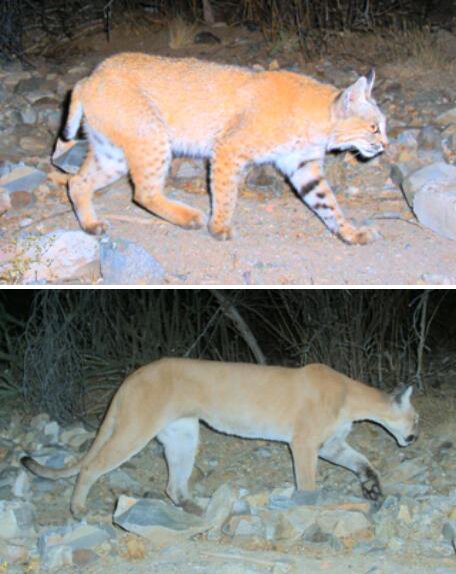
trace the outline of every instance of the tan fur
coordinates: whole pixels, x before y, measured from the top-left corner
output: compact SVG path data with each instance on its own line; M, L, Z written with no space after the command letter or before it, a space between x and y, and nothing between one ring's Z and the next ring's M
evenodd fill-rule
M88 232L97 234L104 232L105 224L97 218L92 203L92 193L130 171L135 188L135 200L146 209L175 224L190 228L202 227L206 219L201 211L164 197L163 187L173 154L207 157L211 160L212 212L208 227L217 239L229 239L240 177L248 164L272 163L287 176L304 202L324 221L328 228L349 243L366 243L377 235L373 229L353 227L344 217L330 188L324 179L323 160L326 152L335 149L356 149L368 158L382 152L387 142L385 120L371 96L374 76L363 77L342 92L330 85L320 83L304 75L285 71L256 71L244 68L214 64L193 59L171 59L136 53L123 53L107 59L91 75L78 83L73 90L65 137L74 138L82 118L90 145L90 151L79 173L70 180L69 193L81 225Z
M101 475L116 468L142 449L155 436L163 443L169 471L167 493L175 503L189 502L188 481L192 471L198 444L198 421L203 420L213 428L222 432L243 437L284 441L290 444L293 457L297 489L312 490L316 488L316 469L318 456L350 469L358 475L366 497L376 500L381 497L380 485L376 474L366 458L346 444L345 440L354 421L367 419L377 422L389 430L404 447L416 437L418 416L409 401L411 390L392 396L349 378L322 364L313 364L297 369L236 363L171 358L157 361L141 368L129 376L117 391L91 448L82 461L63 469L46 468L29 458L22 459L26 467L38 475L50 478L68 477L80 473L70 505L75 515L83 512L89 488Z

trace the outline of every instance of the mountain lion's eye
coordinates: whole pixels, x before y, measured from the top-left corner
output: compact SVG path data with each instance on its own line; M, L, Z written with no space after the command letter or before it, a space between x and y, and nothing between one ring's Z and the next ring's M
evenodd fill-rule
M370 127L371 132L375 134L380 133L380 129L378 125L374 124L371 124Z

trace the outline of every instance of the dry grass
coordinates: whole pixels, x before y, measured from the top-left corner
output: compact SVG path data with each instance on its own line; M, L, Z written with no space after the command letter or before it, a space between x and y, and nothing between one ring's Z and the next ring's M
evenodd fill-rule
M178 50L190 45L193 43L193 39L197 28L195 24L187 22L182 17L178 16L169 23L169 47L173 50Z

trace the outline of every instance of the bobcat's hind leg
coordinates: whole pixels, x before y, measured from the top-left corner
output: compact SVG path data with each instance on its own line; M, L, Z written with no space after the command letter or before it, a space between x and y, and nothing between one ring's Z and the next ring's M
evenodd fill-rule
M180 505L193 512L198 512L200 509L192 502L188 488L188 484L193 468L197 451L199 438L199 426L198 419L194 418L181 418L167 425L157 436L158 440L163 444L169 473L168 484L166 491L169 497L175 504Z
M329 185L324 178L322 167L319 161L309 161L297 169L294 173L290 175L290 179L299 196L326 225L329 229L347 243L354 244L365 244L379 237L378 231L373 227L356 227L350 224L344 216L338 204L335 196Z
M194 229L202 227L205 222L205 216L201 211L179 202L168 199L163 192L172 156L170 143L167 131L160 117L152 108L147 99L140 98L134 93L135 105L129 109L128 124L124 126L122 137L123 145L134 186L134 198L136 202L149 211L172 223L188 229Z
M78 173L69 180L69 195L81 227L87 232L96 235L102 234L106 229L107 225L97 217L93 204L93 195L95 191L115 181L127 173L127 164L122 150L109 142L105 137L88 128L90 147L89 151Z

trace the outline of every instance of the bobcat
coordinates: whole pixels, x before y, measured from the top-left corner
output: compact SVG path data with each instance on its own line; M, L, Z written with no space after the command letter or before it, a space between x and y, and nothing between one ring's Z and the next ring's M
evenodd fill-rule
M115 395L91 448L81 461L61 469L46 468L27 456L21 462L35 474L49 478L69 477L79 473L71 504L73 515L80 516L84 511L86 498L93 483L103 474L114 469L140 451L155 436L163 444L169 472L167 494L175 504L192 504L188 489L188 481L192 472L198 445L199 418L220 432L249 438L257 438L287 442L291 446L297 489L311 491L316 488L317 456L353 471L359 478L364 496L377 502L382 496L378 475L368 460L345 442L354 421L369 420L380 424L390 432L401 446L408 446L417 437L418 415L410 402L412 386L390 395L356 381L322 364L311 364L302 368L291 368L173 358L165 358L145 366L128 376Z
M371 97L375 74L373 70L343 91L316 81L307 76L287 71L259 71L189 59L173 59L137 53L124 53L109 58L96 68L92 75L78 82L73 90L64 137L71 140L76 136L83 117L90 150L78 174L70 179L69 194L82 228L92 234L101 234L107 226L96 215L92 202L93 192L130 172L135 188L135 202L168 221L186 228L199 228L206 222L202 211L164 197L163 188L173 153L211 159L212 211L208 229L216 239L229 239L232 234L231 222L236 204L238 183L244 168L250 164L273 163L289 180L302 200L320 217L330 230L348 243L366 243L379 236L375 228L355 227L345 219L323 174L323 159L327 151L354 149L368 159L382 152L387 144L385 117Z

